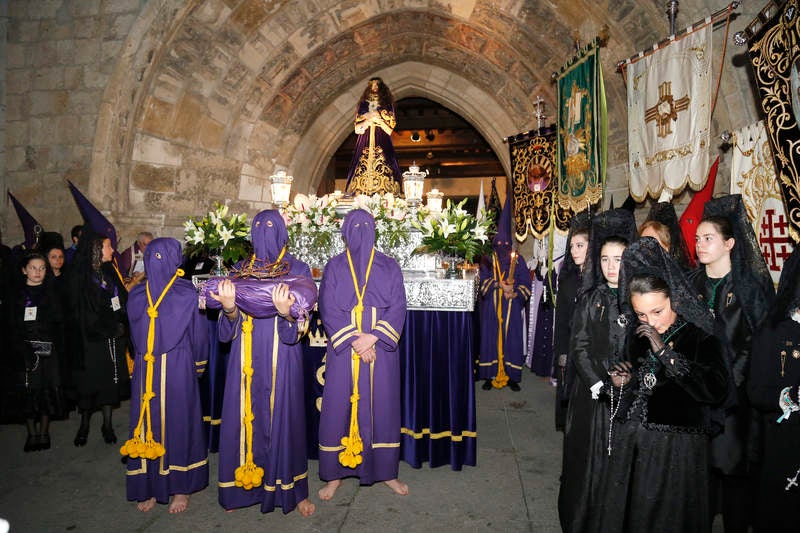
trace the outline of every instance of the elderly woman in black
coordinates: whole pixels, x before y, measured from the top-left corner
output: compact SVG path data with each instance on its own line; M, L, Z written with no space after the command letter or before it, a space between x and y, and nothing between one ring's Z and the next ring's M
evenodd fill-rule
M711 409L724 399L728 390L729 376L720 341L713 334L713 316L696 298L680 268L667 254L655 239L645 237L630 246L623 255L620 294L629 324L624 359L614 365L604 386L611 398L609 438L609 460L601 492L604 502L597 531L709 531L711 522L708 485L708 448L712 425L710 421Z

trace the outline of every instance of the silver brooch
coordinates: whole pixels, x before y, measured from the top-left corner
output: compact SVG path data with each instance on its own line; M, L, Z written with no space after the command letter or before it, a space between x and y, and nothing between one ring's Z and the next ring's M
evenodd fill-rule
M628 319L626 315L622 314L617 318L617 323L620 327L624 328L628 326Z
M643 377L643 384L648 390L652 390L655 386L657 382L656 375L651 372L647 372Z
M796 349L795 348L792 352L792 357L796 359L800 359L800 350Z

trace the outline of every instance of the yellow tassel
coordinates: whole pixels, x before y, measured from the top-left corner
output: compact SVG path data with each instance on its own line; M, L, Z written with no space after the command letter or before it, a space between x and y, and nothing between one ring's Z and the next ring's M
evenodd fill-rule
M153 304L148 282L146 286L146 293L149 305L147 311L149 319L147 345L147 351L142 358L146 365L145 382L145 391L142 395L138 422L132 436L120 449L121 455L133 458L141 457L153 460L165 455L165 449L162 444L154 440L152 432L150 401L156 396L153 390L153 377L155 357L152 352L154 348L156 320L158 316L158 307L176 279L184 274L183 269L177 269L175 273L160 295L155 304ZM141 436L144 430L145 416L147 428L145 440Z

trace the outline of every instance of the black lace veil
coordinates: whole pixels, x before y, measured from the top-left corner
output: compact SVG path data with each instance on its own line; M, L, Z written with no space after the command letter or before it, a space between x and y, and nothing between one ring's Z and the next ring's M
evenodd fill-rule
M590 214L588 209L585 209L578 213L574 214L570 222L570 228L567 238L564 258L559 275L571 272L578 273L580 269L575 263L570 252L571 242L575 234L584 232L588 234L590 226Z
M594 216L591 222L589 244L583 271L582 286L579 294L584 294L605 282L600 263L600 253L604 241L610 237L619 237L625 239L630 244L636 241L638 237L636 224L633 213L622 208L605 211Z
M637 324L638 320L630 304L629 284L633 277L639 275L653 275L664 280L670 288L670 300L672 308L685 320L692 323L709 334L714 334L714 318L710 311L697 296L682 267L664 250L656 239L649 237L643 237L628 247L623 254L619 283L619 291L621 303L621 311L626 315L629 324Z
M740 194L732 194L710 200L705 204L703 218L714 216L724 216L731 222L735 244L731 252L731 275L733 283L733 289L740 302L751 329L755 330L767 316L774 299L774 286L756 236L745 208Z
M800 306L800 246L796 246L790 256L783 264L775 304L772 310L771 319L774 324L789 318L789 313Z

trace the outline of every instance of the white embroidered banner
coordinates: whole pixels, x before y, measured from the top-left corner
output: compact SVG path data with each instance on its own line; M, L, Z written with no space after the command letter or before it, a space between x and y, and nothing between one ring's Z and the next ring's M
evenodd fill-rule
M712 57L711 36L712 24L707 24L663 48L627 65L627 80L630 193L639 202L645 200L648 194L653 198L658 198L664 188L677 195L687 184L694 190L700 190L706 181L709 165L709 133L711 109L711 73Z
M777 285L784 260L792 253L793 245L789 232L789 226L778 181L775 173L772 153L763 121L742 128L733 134L733 154L731 166L731 194L740 193L748 215L758 238L761 249L774 283Z

